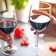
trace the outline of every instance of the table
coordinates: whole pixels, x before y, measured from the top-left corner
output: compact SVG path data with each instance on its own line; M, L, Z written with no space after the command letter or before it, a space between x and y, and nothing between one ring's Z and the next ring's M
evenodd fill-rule
M18 24L21 25L25 28L25 34L27 37L29 41L29 46L28 47L22 46L20 46L20 42L22 39L23 38L19 39L15 39L14 43L17 47L18 48L16 52L15 53L10 55L11 56L37 56L37 49L38 51L37 47L33 46L30 45L36 41L36 37L35 39L36 35L33 34L31 30L30 32L30 28L31 28L29 24ZM44 38L40 38L39 41L40 39L39 43L41 43L43 45L48 42L52 41L56 41L56 38L51 36L46 35ZM5 56L4 53L3 55L0 49L0 56Z
M50 46L55 47L56 46L56 42L48 42L44 44L44 48L45 48L43 51L39 52L38 56L56 56L56 52L52 52L50 49L49 51L49 47L52 47ZM40 55L40 53L41 53L41 54Z

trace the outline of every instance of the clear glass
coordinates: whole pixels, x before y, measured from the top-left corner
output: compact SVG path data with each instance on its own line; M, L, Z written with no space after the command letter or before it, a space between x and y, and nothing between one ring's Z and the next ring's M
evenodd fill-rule
M2 53L6 55L8 55L12 53L17 49L16 48L13 43L14 39L14 35L13 34L12 35L13 31L15 28L17 24L17 22L15 18L15 14L14 11L9 11L2 13L0 16L1 17L0 22L0 30L7 34L8 38L8 41L11 37L12 43L8 44L5 40L5 42L1 41L2 45L3 45L2 49ZM6 29L7 26L7 31ZM11 52L11 53L7 53L10 52ZM3 25L2 23L3 21ZM3 27L3 31L2 29ZM9 29L10 27L11 29ZM8 27L8 25L9 25L9 26ZM9 31L8 32L8 30L9 30ZM10 31L11 31L11 32L10 33ZM11 46L10 47L10 45L11 45ZM13 28L13 29L12 29L12 28Z
M30 22L30 24L34 30L35 29L36 32L36 36L37 36L36 42L35 45L36 47L38 47L38 49L43 49L42 47L44 46L41 45L43 41L40 38L44 37L44 34L41 35L40 33L45 30L49 24L49 21L47 21L47 24L45 24L46 22L45 23L34 22L34 20L39 16L40 16L40 14L43 14L44 15L44 13L40 12L39 10L45 11L43 11L48 13L48 15L45 15L45 16L50 16L51 15L51 5L49 3L44 3L45 4L47 5L47 7L40 7L37 9L37 8L32 8L33 6L31 6L31 10L30 10L31 13L30 13L29 22ZM46 25L44 26L44 24ZM44 27L42 27L43 25ZM39 42L41 42L41 44ZM33 13L33 12L35 12ZM41 29L41 28L43 28ZM43 3L43 2L42 2ZM37 6L37 5L36 5ZM42 6L42 5L41 6ZM33 21L32 20L33 20Z
M51 5L49 3L42 1L40 1L39 7L40 8L38 9L46 12L50 15L51 15Z

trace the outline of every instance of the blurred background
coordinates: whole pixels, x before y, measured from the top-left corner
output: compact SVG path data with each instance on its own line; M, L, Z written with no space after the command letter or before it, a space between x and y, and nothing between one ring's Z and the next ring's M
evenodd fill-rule
M52 32L52 34L55 34L56 37L56 0L29 0L26 6L24 9L22 9L22 12L20 12L22 14L19 16L19 12L20 10L18 11L18 10L17 11L14 5L12 5L12 2L13 0L0 0L0 13L1 11L9 11L9 14L8 15L10 14L10 15L15 14L15 18L17 20L17 22L23 22L23 23L28 23L28 20L29 20L29 14L30 14L31 6L32 6L32 9L46 8L46 7L49 7L47 5L45 5L46 2L49 3L51 5L51 10L50 11L51 11L51 15L53 15L55 17L55 24L52 23L53 26L52 27L50 25L49 28L51 28L49 29L51 33ZM11 13L11 11L14 11ZM16 1L16 0L13 1ZM47 12L47 11L44 11ZM50 30L50 29L52 29ZM17 12L18 12L18 13ZM6 14L6 13L5 13ZM13 17L13 16L12 16ZM52 31L51 31L52 30Z

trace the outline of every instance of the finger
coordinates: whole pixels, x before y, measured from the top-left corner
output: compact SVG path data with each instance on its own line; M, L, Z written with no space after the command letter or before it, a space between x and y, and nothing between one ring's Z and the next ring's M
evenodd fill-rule
M5 41L9 44L10 47L12 47L12 39L10 35L8 35L0 30L0 39L1 39Z
M8 43L11 48L12 46L12 41L13 43L12 38L9 33L8 38Z
M7 37L7 34L0 30L0 35L4 37Z
M2 39L2 36L0 34L0 39Z
M50 22L53 23L54 23L55 17L53 16L49 17L51 18Z
M0 35L1 35L0 39L1 39L7 42L10 46L11 48L12 39L10 35L8 35L0 30Z
M0 39L5 40L3 41L7 41L7 38L6 40L7 36L6 33L5 33L0 30Z
M31 19L36 19L37 17L41 15L42 14L35 14L31 16L33 18Z
M32 31L34 31L34 28L29 29Z
M41 10L32 10L32 13L37 14L39 14L48 16L50 15L46 12Z
M31 11L35 14L37 14L41 15L39 14L44 15L50 17L50 22L53 23L54 23L55 17L53 15L49 15L47 12L40 10L33 10Z

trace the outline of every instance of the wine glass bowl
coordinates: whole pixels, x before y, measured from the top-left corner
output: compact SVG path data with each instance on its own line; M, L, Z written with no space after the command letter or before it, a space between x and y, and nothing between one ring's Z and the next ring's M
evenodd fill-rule
M50 22L50 19L49 19L45 21L46 20L40 19L43 20L42 22L37 20L36 22L35 21L36 17L35 20L34 18L33 20L31 15L29 22L30 21L31 26L38 32L40 32L46 29ZM37 19L39 18L37 16Z
M0 30L5 33L7 34L8 38L8 40L11 38L10 42L11 40L12 42L11 44L9 43L7 43L8 45L9 46L3 49L3 54L8 55L15 51L16 50L13 50L13 46L14 47L13 45L13 40L10 34L12 33L14 29L17 25L17 24L14 20L8 19L4 19L0 21ZM10 45L12 44L12 46ZM17 47L14 48L15 49ZM5 51L4 52L4 50L5 50ZM10 52L10 53L9 54L9 52Z
M17 25L15 21L7 19L3 19L5 20L1 20L0 23L0 30L6 33L6 34L10 34L14 29L16 26Z

